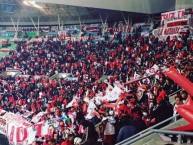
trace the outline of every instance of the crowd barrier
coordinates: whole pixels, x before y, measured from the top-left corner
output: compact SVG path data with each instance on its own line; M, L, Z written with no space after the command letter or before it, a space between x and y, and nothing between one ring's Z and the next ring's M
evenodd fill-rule
M171 117L157 124L142 131L134 135L129 138L127 138L127 139L116 144L117 145L129 145L141 139L142 139L147 136L153 133L153 129L154 129L168 122L173 120L175 118L179 116L178 114L176 115Z
M176 117L177 119L179 115L178 114L176 115L171 117L159 123L144 130L138 133L123 141L115 145L129 145L129 144L141 139L146 136L150 135L150 132L151 130L156 128L168 122L169 121L173 121ZM171 97L181 91L183 90L181 89L178 90L173 93L168 96Z

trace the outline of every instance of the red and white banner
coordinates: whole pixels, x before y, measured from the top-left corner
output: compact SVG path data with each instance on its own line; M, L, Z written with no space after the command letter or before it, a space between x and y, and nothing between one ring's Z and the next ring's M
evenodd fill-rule
M146 70L146 72L144 76L142 76L136 73L134 74L133 78L132 78L127 82L124 84L129 84L143 80L144 80L152 76L156 75L156 74L159 70L159 68L155 63L151 68Z
M18 27L18 31L21 31L34 32L38 30L34 27ZM39 31L48 32L49 32L49 26L41 26L40 28L39 26ZM15 29L14 27L13 27L6 27L6 31L13 31L14 33Z
M9 112L3 111L5 110L0 110L0 133L6 135L8 138L10 143L14 145L27 145L32 144L32 143L35 139L35 137L36 135L40 137L42 137L46 135L52 134L51 127L55 122L56 124L57 120L53 121L52 123L47 121L45 122L39 122L35 124L32 124L22 117L23 116L17 115Z
M113 32L118 32L122 31L126 32L130 32L132 27L130 26L121 26L119 27L111 28L107 28L108 33L111 29L113 29Z
M6 135L6 120L2 118L0 118L0 134L2 134Z
M167 23L167 27L172 27L179 26L188 25L188 19L179 19L181 20L176 20L168 22Z
M31 123L30 123L21 116L19 115L14 114L14 113L7 112L2 116L0 117L6 120L6 122L14 122L15 125L23 126L27 127L31 126Z
M94 32L98 32L99 30L100 25L98 24L89 24L91 25L87 25L85 26L87 31Z
M21 71L21 69L20 68L16 68L6 67L6 71Z
M185 9L181 9L181 10L172 11L164 13L161 14L161 23L163 21L167 21L176 19L180 19L185 17Z
M44 123L43 122L33 125L29 127L24 127L17 125L16 126L13 122L9 122L7 125L7 129L6 132L7 132L6 134L9 139L9 141L11 144L18 145L18 144L23 145L27 145L32 144L35 139L36 134L38 137L42 137L49 134L49 126L48 122Z
M85 37L65 37L65 40L69 40L80 41L80 40L87 41L89 37L87 36L83 36ZM92 39L95 40L100 40L101 37L99 36L92 36Z
M157 73L158 69L159 71L159 66L155 64L151 67L151 68L146 70L146 74L149 75L151 75Z
M5 112L4 114L1 114L0 119L0 133L4 134L5 135L9 138L9 142L14 144L18 143L22 143L23 142L26 137L27 139L27 132L26 128L31 126L32 124L30 123L19 115L14 114L9 112L6 112L3 110L1 110L1 112Z
M38 123L42 117L47 113L45 112L40 112L34 117L33 117L31 121L35 123Z
M109 94L105 95L105 99L108 101L114 101L118 99L122 91L119 87L115 86L111 92Z
M165 27L163 27L156 29L153 30L152 33L155 37L157 37L161 40L165 39L169 36L171 37L175 36L179 36L181 33L185 33L189 30L191 30L190 26L185 25L185 26L169 27L163 28Z

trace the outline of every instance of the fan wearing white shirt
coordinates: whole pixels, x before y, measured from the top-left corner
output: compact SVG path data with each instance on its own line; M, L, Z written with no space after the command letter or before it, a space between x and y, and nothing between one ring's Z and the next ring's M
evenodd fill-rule
M178 115L177 111L177 107L181 104L183 104L181 96L177 95L175 97L175 101L173 109L173 115L174 117L177 113ZM175 116L174 121L177 121L177 117L176 118Z
M116 121L114 117L114 113L111 109L108 113L108 115L106 119L107 119L107 121L104 131L104 140L107 145L113 145L113 143L115 135L115 128L114 123L115 125Z

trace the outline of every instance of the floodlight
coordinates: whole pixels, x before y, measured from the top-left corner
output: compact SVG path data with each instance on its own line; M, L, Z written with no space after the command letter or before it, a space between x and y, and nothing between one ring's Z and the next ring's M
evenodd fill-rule
M27 6L32 6L27 2L29 1L23 1L23 4Z
M23 1L23 5L24 4L28 6L34 7L39 9L43 8L37 4L36 3L35 1Z

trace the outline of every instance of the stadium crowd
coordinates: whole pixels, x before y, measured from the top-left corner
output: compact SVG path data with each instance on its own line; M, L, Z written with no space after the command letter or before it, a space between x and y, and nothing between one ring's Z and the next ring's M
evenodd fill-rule
M40 112L47 112L39 121L49 120L56 118L58 121L58 126L54 128L53 134L42 138L38 137L34 144L53 145L90 145L101 144L112 145L121 141L153 125L162 121L176 113L175 108L187 98L187 93L183 91L175 96L176 103L174 108L170 103L168 95L180 89L173 81L163 75L161 70L157 70L154 75L132 83L128 83L133 80L135 75L142 77L146 77L148 75L146 71L156 65L160 68L163 66L168 67L173 66L179 70L183 75L193 82L193 41L189 32L183 35L170 39L169 37L164 41L160 41L152 35L146 37L133 34L124 35L120 32L114 35L113 41L107 35L104 40L94 40L92 36L85 40L76 41L72 40L65 41L61 40L53 41L52 37L47 41L43 41L23 43L18 43L16 51L11 51L9 55L0 60L0 68L1 72L5 71L7 67L20 68L23 74L12 78L11 76L0 79L0 108L15 113L20 112L22 115L22 110L27 110L34 113L29 118L33 118ZM116 101L109 102L95 99L98 94L104 95L111 89L117 85L117 81L122 90L121 99L114 107L108 107ZM63 78L55 79L47 79L51 76L58 73L70 73L79 80L67 80ZM94 104L94 109L90 114L89 109L90 103ZM108 77L101 81L96 81L105 76ZM139 86L144 90L140 93Z

